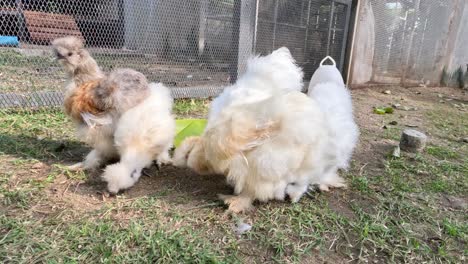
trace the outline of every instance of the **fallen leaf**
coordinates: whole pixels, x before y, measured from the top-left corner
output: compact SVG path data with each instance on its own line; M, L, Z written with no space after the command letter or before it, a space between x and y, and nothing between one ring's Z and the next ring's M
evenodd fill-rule
M398 158L400 157L401 151L399 146L397 146L393 149L392 154L392 156Z
M391 107L386 107L384 109L386 114L387 113L393 113L394 111L395 110Z
M388 113L390 114L394 112L394 109L391 107L375 107L374 109L374 113L382 115Z
M374 108L374 113L381 115L384 115L385 114L385 110L381 108Z

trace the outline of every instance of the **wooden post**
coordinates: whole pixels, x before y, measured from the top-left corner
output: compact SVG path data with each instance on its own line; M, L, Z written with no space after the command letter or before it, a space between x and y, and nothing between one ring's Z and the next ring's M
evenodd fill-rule
M254 0L235 0L234 7L233 23L232 46L232 58L230 68L230 80L232 84L237 80L238 76L245 72L247 61L254 52L255 34L257 19L257 5L258 1Z
M411 29L410 33L409 38L406 45L407 49L404 60L403 73L402 71L401 84L405 85L408 74L410 74L411 69L415 62L414 60L415 58L414 54L410 54L412 53L413 43L413 41L416 30L416 24L418 19L420 15L420 0L415 0L414 7L414 12L412 16L411 15L411 20L410 25ZM406 31L406 26L404 28ZM405 21L405 25L406 23L407 21ZM407 19L408 20L408 16Z

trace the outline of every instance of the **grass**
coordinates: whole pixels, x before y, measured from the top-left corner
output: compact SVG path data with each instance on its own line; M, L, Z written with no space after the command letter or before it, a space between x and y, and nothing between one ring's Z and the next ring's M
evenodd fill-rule
M178 99L180 100L176 100L173 110L179 118L187 118L200 116L205 118L208 112L209 104L209 100L191 99Z
M344 175L349 184L348 190L337 190L330 193L314 193L295 204L276 202L257 204L255 211L244 215L228 215L215 199L215 189L204 184L217 180L215 176L202 183L195 183L207 178L192 176L183 170L151 172L156 175L131 188L136 192L127 192L115 197L105 197L99 193L104 187L89 174L68 171L63 165L81 159L88 149L76 141L71 124L59 109L45 109L33 111L0 111L0 261L8 263L30 263L37 262L60 263L102 262L185 263L324 263L368 262L381 263L462 263L467 257L468 229L466 211L447 202L447 197L465 200L468 189L468 149L458 138L468 134L468 127L463 112L446 108L428 110L425 117L426 127L431 140L425 152L417 155L403 153L400 158L382 157L382 163L374 164L367 160L356 160L349 172ZM177 100L174 109L177 117L206 116L208 100ZM232 227L238 220L252 224L252 230L242 235L236 235ZM396 140L397 128L382 130L380 125L378 137ZM364 131L362 140L366 143L373 134ZM159 184L149 186L153 181Z
M203 63L183 62L179 61L175 58L165 60L165 59L148 56L132 54L133 55L117 53L111 54L94 54L94 57L103 70L107 72L117 68L131 68L142 72L151 82L161 82L168 86L186 87L195 86L215 86L228 85L228 66L216 63L212 64L208 62ZM38 55L33 54L25 55L15 50L8 48L0 48L0 93L25 93L39 91L60 91L64 86L66 82L66 75L61 67L53 57L52 54Z
M0 49L0 92L24 92L43 91L60 90L63 86L65 82L65 74L61 68L51 56L26 56L10 49Z
M167 230L158 224L158 219L152 219L146 216L143 220L133 220L124 225L116 225L112 218L96 220L87 218L64 222L57 228L55 221L63 221L59 219L51 219L33 222L5 216L0 216L0 232L4 234L1 242L0 255L3 256L3 261L28 263L45 261L49 263L68 262L76 263L87 262L138 263L219 263L222 257L224 263L236 262L236 255L224 256L212 248L199 232L184 228L176 230Z

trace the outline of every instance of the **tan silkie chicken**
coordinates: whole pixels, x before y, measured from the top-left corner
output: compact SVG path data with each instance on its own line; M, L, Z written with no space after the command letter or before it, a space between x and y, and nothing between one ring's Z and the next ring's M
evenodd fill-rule
M248 210L254 200L267 201L273 199L284 200L287 195L293 202L297 202L307 190L310 184L319 184L325 189L329 187L344 187L344 181L337 175L327 175L326 182L322 177L327 167L337 162L324 114L316 102L299 91L302 87L302 71L296 65L289 51L284 47L265 57L258 57L249 61L247 71L233 86L226 88L220 96L213 101L210 111L207 127L201 137L192 137L185 140L176 150L174 156L174 166L188 167L201 174L221 174L226 175L228 183L234 187L234 195L220 195L231 211L238 212Z
M56 39L52 43L53 49L57 59L63 66L69 77L69 81L65 90L64 106L66 114L73 120L76 125L79 139L90 145L93 149L87 156L84 161L71 166L70 169L92 169L97 167L107 160L119 156L114 145L113 136L117 121L123 113L143 101L151 93L146 78L143 74L131 69L116 69L108 74L104 74L89 53L84 47L82 41L75 37L70 36Z
M144 168L152 165L153 160L157 160L158 164L171 162L169 154L169 150L172 146L175 132L175 120L171 113L173 100L170 93L170 90L161 84L150 83L151 94L143 102L132 108L123 114L118 123L114 136L115 145L120 155L120 162L110 165L106 167L102 176L103 180L107 182L109 192L114 193L132 187L139 179Z

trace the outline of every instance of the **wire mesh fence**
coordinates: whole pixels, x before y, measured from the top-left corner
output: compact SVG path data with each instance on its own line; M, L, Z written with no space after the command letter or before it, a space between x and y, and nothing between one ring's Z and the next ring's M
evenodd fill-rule
M468 54L461 47L466 47L468 24L468 2L463 0L366 0L360 3L354 41L353 63L351 73L351 83L355 85L382 84L423 85L439 85L445 71L450 72L461 69L460 76L464 74L468 60Z
M145 74L150 81L162 82L171 88L175 97L202 97L215 96L226 86L235 81L238 75L244 71L247 58L253 54L266 54L282 46L288 47L309 78L324 56L331 55L343 66L350 12L351 0L174 0L170 1L138 0L79 0L0 0L0 107L36 107L46 105L60 105L62 101L62 88L66 83L66 75L54 60L49 45L51 40L60 36L73 35L83 39L91 53L103 70L107 71L117 68L132 68Z

